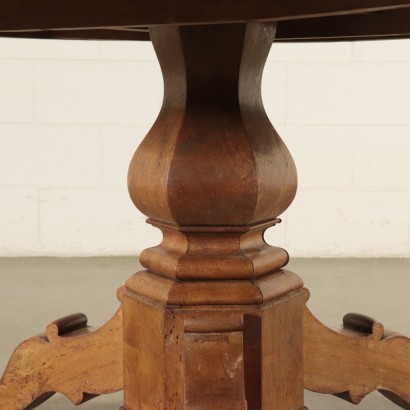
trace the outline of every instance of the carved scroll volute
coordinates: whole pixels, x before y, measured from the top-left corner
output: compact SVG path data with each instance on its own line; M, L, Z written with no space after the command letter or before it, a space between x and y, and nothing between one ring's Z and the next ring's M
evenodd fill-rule
M151 37L162 68L165 89L163 105L157 121L136 152L129 169L129 191L134 204L146 215L154 219L175 223L181 226L194 225L247 225L276 218L290 205L295 195L297 181L295 165L287 149L267 118L261 98L261 84L263 68L275 35L275 26L256 23L213 26L182 27L174 26L155 27L150 29Z

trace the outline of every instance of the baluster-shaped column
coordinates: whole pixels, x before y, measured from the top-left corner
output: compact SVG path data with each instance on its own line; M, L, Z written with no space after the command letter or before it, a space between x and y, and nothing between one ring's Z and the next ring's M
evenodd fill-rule
M159 117L135 154L129 169L129 190L133 202L163 234L162 244L142 252L140 260L145 269L129 279L123 301L124 325L125 410L191 409L212 410L248 409L255 410L301 410L303 406L303 356L302 352L303 308L302 282L297 275L282 269L289 259L286 251L266 244L263 239L264 231L278 222L277 218L291 203L296 193L297 179L294 163L287 149L267 118L261 99L261 83L263 68L275 34L275 25L251 23L195 26L158 26L150 29L151 37L162 68L165 91L163 105Z

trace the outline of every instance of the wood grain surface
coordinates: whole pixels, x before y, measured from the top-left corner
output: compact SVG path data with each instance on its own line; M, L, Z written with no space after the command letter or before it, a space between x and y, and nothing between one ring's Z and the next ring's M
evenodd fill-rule
M122 320L122 309L120 308L108 323L98 329L94 329L87 326L87 317L82 314L76 314L57 320L49 325L45 333L33 337L23 342L16 348L0 381L0 410L28 410L36 407L58 392L69 398L74 405L78 405L98 395L112 393L123 389ZM120 299L124 289L120 289L118 295Z
M366 395L377 390L400 407L404 409L410 409L410 339L396 332L385 330L383 325L376 320L363 315L351 313L344 316L342 329L338 330L331 330L317 320L307 307L305 313L304 326L305 388L315 392L326 394L333 394L354 404L359 404Z
M89 0L85 2L40 0L0 0L0 30L17 30L9 35L87 38L91 32L101 38L133 36L132 40L147 39L147 32L135 28L149 25L151 38L162 68L165 89L163 105L157 120L135 154L129 168L128 187L133 202L164 235L161 244L142 253L141 262L145 268L131 277L122 296L122 309L101 329L90 332L84 315L77 314L52 323L43 334L25 341L16 349L0 382L0 410L21 410L33 408L57 392L65 394L76 405L96 395L125 389L124 410L216 410L303 410L303 386L315 391L335 394L356 404L369 392L377 389L404 409L409 409L409 338L385 331L381 323L360 315L348 315L340 332L331 331L315 319L305 307L307 297L299 276L283 268L289 259L286 251L266 244L263 238L265 230L279 222L278 216L288 208L296 194L297 180L296 169L291 155L266 116L261 99L261 85L263 68L277 30L277 22L312 17L300 23L289 22L280 27L280 39L290 40L408 35L407 21L400 12L409 13L410 0L267 1L196 1L194 8L188 0L174 1ZM367 12L388 9L392 19L388 21L381 14L341 17L346 14ZM190 25L194 23L234 23L216 25ZM35 34L21 31L40 30Z
M297 176L292 157L266 116L261 99L261 83L263 68L275 35L275 24L248 23L242 24L190 26L157 26L149 31L163 71L165 92L163 106L156 122L138 149L130 165L128 183L131 197L135 204L164 235L161 244L142 253L140 260L145 269L127 280L123 303L124 331L125 409L193 409L209 410L220 409L257 410L280 409L303 410L303 283L297 275L282 268L288 262L288 253L282 249L267 245L263 238L266 229L280 222L277 217L292 203L296 190Z

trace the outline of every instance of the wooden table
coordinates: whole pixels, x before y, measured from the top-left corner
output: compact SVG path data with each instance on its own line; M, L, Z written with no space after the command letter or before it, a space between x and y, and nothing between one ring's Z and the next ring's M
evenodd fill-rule
M140 260L145 269L131 277L118 293L122 306L107 324L93 332L83 314L72 315L48 325L46 333L27 340L17 348L0 383L0 410L32 409L57 392L65 394L76 405L97 395L125 389L124 410L304 410L303 388L334 394L357 404L367 394L376 388L403 408L410 409L410 343L404 336L385 332L382 324L364 316L349 313L344 319L344 328L337 332L326 328L304 307L309 295L298 275L284 269L289 257L285 250L265 244L263 231L281 221L277 218L289 207L296 193L297 179L293 158L265 115L261 97L261 81L264 64L273 41L326 41L408 37L410 33L410 0L319 0L309 1L243 0L149 1L135 0L35 0L0 0L0 36L11 37L140 40L152 40L161 66L165 84L164 102L157 120L135 154L129 169L128 184L132 201L164 235L161 245L143 251Z

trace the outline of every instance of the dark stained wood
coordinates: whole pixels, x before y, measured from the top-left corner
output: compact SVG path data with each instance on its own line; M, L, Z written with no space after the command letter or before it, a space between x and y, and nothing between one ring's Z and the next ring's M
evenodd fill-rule
M316 17L326 15L348 14L405 7L410 5L408 0L313 0L309 1L291 0L222 0L217 2L210 0L197 0L193 3L189 0L155 0L88 0L84 1L74 0L35 0L0 0L0 30L52 29L117 27L132 26L143 26L163 24L182 24L238 22L253 20L265 21L284 20L307 17Z
M410 37L410 8L403 8L376 12L302 19L283 21L279 21L275 41L284 42L329 41L357 41L377 39L394 39ZM74 30L51 30L8 32L0 32L0 37L23 38L58 39L110 40L129 41L151 41L147 26L146 27L109 28Z
M410 8L403 8L376 12L302 19L283 21L279 21L275 41L282 42L325 41L356 41L378 39L410 38ZM151 41L147 27L124 27L122 28L108 28L75 30L46 30L34 31L0 32L0 37L23 38L58 39L110 40L131 41Z
M362 40L381 39L406 38L410 37L410 9L404 9L402 10L395 10L346 16L336 16L281 22L278 26L277 41L321 41Z
M127 282L123 301L124 327L125 409L178 409L195 410L236 409L240 410L303 409L303 387L302 344L304 299L301 280L297 275L281 268L289 261L287 251L266 244L263 239L265 230L279 222L277 218L292 202L296 189L296 170L289 152L267 118L261 99L261 81L263 68L275 35L275 24L242 24L190 26L160 26L151 28L151 36L163 71L165 91L163 106L156 122L138 149L130 165L128 182L131 197L137 207L151 218L149 222L163 231L162 244L141 253L141 263L147 269L132 276ZM255 322L258 336L254 338Z
M150 41L148 29L93 29L86 30L47 30L31 31L9 32L0 32L0 37L9 38L43 39L77 40L106 40L129 41Z

